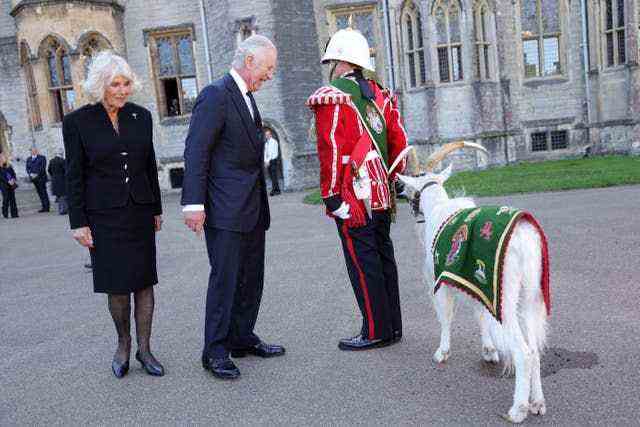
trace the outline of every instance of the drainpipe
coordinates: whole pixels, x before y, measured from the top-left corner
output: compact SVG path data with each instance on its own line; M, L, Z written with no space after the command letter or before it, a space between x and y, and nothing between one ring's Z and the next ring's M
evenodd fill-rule
M199 0L200 8L201 22L203 30L203 36L205 52L205 58L207 66L208 83L211 84L213 77L211 60L209 47L208 28L206 17L205 10L204 0Z
M591 121L591 89L589 75L589 44L588 33L587 10L586 0L581 0L582 35L583 41L582 45L584 68L585 90L587 114L587 132L588 144L591 144L591 131L590 127Z
M387 52L388 80L389 88L393 91L395 91L395 76L394 67L393 52L391 30L391 26L389 9L388 0L383 0L383 13L385 22L385 26L387 39Z

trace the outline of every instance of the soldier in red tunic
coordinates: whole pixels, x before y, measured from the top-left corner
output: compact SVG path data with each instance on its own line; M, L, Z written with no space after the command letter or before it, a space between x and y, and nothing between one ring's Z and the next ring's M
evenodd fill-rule
M394 193L395 174L404 171L407 140L400 118L395 97L372 80L363 78L363 70L373 71L368 43L361 33L352 29L337 31L328 44L322 62L332 64L330 85L320 88L306 102L314 111L320 169L321 194L329 216L335 218L343 249L349 276L363 319L363 324L360 334L354 337L340 340L339 348L343 350L362 350L390 345L399 341L402 335L402 326L397 271L390 231L395 200Z

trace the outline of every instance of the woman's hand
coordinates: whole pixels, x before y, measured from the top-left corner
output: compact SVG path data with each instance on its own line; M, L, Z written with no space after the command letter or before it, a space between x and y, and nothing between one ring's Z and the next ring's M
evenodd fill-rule
M160 215L156 215L155 217L154 215L155 231L157 232L161 230L162 226L162 221L163 223L162 216Z
M94 246L91 231L89 227L80 227L82 228L73 229L72 232L73 238L81 245L88 248L93 248Z

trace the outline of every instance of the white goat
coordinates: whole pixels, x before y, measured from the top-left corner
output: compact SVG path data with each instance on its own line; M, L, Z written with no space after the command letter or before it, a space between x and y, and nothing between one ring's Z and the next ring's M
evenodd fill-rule
M489 363L498 363L501 357L507 372L515 366L515 390L513 404L504 418L513 423L521 423L529 414L545 415L546 407L541 383L540 366L540 356L545 344L548 312L541 285L543 271L542 262L546 255L546 239L538 225L520 218L514 228L507 246L504 260L502 298L502 323L498 322L488 310L478 301L452 286L440 286L435 294L434 260L432 246L441 225L458 210L477 206L471 198L458 198L450 199L443 187L444 182L451 176L451 165L439 174L431 173L433 167L451 152L460 148L467 147L486 151L481 145L467 142L458 142L445 145L440 151L432 155L427 164L427 173L417 177L399 176L400 180L412 190L409 196L414 204L414 214L418 215L417 207L424 218L422 241L426 253L424 268L425 276L441 327L440 344L432 359L439 364L445 362L450 357L450 334L456 300L460 296L475 303L475 309L480 327L482 346L482 358Z

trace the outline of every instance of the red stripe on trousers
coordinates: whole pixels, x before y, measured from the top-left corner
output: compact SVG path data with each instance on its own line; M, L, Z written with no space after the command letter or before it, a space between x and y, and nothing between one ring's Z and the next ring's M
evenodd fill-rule
M347 247L352 260L358 272L360 286L363 292L365 303L365 310L367 314L369 339L375 339L375 328L371 306L365 276L358 262L352 240L348 232L348 228L343 223L342 231L347 243Z

